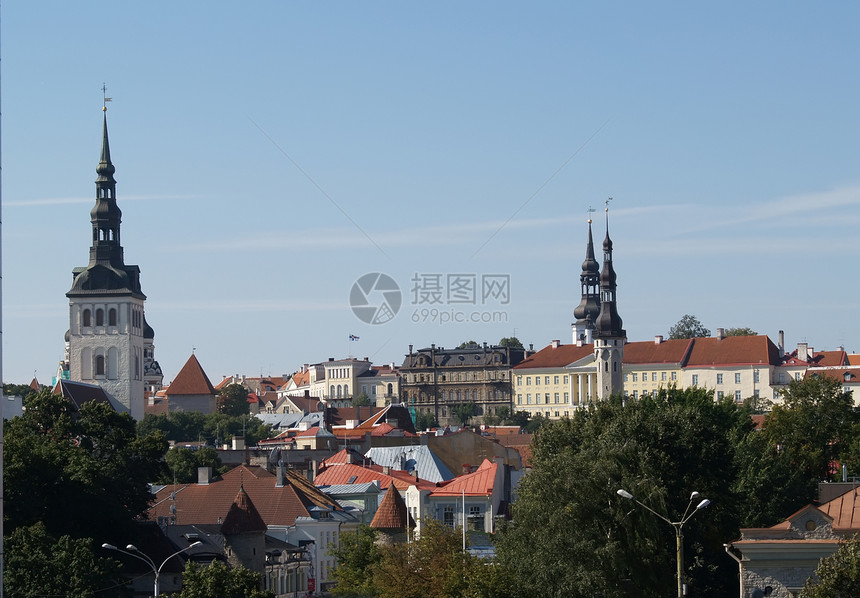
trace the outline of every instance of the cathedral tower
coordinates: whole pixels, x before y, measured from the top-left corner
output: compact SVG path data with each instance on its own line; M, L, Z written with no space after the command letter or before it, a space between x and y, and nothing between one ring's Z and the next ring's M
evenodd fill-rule
M609 234L608 205L606 211L606 235L603 245L604 262L600 277L600 312L595 323L594 342L594 352L597 371L598 397L603 400L615 393L623 393L623 383L622 364L626 334L622 327L622 320L618 314L616 302L616 276L613 265L612 254L612 242Z
M67 357L70 380L99 384L113 400L114 407L121 411L128 412L137 420L142 419L144 410L144 385L145 355L153 356L152 338L154 334L144 318L144 303L146 298L141 289L139 266L125 264L120 237L121 211L116 202L115 168L111 161L105 108L101 154L97 170L95 206L91 209L92 238L88 266L73 269L73 285L66 294L70 307L70 326L67 335Z
M589 217L588 224L588 240L585 259L582 265L582 272L580 276L581 286L581 301L574 311L575 322L572 326L573 330L573 343L579 346L592 343L595 323L600 313L600 280L599 265L595 258L592 234L592 222Z

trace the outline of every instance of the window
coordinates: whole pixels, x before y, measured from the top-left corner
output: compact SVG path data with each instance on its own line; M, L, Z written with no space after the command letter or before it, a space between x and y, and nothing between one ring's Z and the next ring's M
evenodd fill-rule
M105 373L105 359L104 355L97 355L95 359L95 375L99 376L103 376Z
M754 374L753 379L754 377L754 383L758 383L760 377L759 370L754 370Z
M638 392L639 391L635 390L633 392L633 397L634 399L638 399Z
M637 382L638 380L638 374L633 372L632 377L633 382Z
M717 393L717 397L718 399L722 399L724 396L724 392L722 391L718 391Z
M531 378L532 377L528 376L526 378L526 385L529 386L531 385Z
M527 404L532 404L532 395L529 393L528 392L526 396L527 400Z
M694 374L692 376L692 385L695 386L698 384L698 375Z
M554 384L559 384L559 376L557 375L555 376L554 377Z
M536 393L535 396L535 404L540 404L541 402L541 397L540 393Z
M479 505L469 505L468 522L468 529L472 531L484 531L484 518Z
M760 392L757 388L755 391L754 389L754 394L755 398L759 398L760 396Z
M801 379L801 373L799 372L795 372L795 379L796 381L800 381Z
M85 327L90 327L91 325L91 311L88 309L84 309L82 313L82 326Z
M657 381L657 374L656 372L652 372L652 381L655 382Z
M545 402L546 404L550 404L550 393L546 393L544 397L545 398Z
M740 384L741 382L741 373L735 373L734 378L735 378L735 382L736 384Z
M740 390L736 390L735 393L735 401L740 402L742 399Z
M117 312L115 308L111 308L108 313L108 325L111 326L117 326Z
M628 375L626 372L623 376L623 378L624 382L628 382Z
M545 385L549 385L550 383L550 378L549 376L545 376L545 380L544 381Z
M555 392L557 393L554 393L554 403L558 404L560 400L559 393Z
M661 372L661 379L662 381L666 381L667 379L667 372L663 371L665 372Z
M567 403L569 402L569 393L565 392L564 395L564 402Z
M779 382L780 384L784 384L785 382L785 374L784 372L780 372L779 377Z
M96 326L104 326L104 310L100 308L95 311L96 317Z
M442 520L443 524L452 527L454 526L454 509L453 505L443 505L443 515Z
M564 375L563 379L563 383L566 384L569 382L568 375Z
M717 384L723 384L723 374L719 373L717 375Z
M517 376L517 385L522 385L522 376Z
M677 372L673 372L675 371L671 372L671 379L672 381L676 381L677 379Z

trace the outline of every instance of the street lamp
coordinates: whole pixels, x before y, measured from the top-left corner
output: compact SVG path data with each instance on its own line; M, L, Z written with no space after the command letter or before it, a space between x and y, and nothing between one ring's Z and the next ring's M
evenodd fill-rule
M683 546L683 536L682 527L696 512L707 507L712 502L708 499L701 500L691 512L690 508L699 497L700 493L696 491L692 492L687 506L680 521L674 522L657 512L638 500L630 493L623 489L618 489L617 494L626 499L633 501L673 527L676 533L677 580L677 594L678 598L682 598L685 594L685 585L683 582L684 563Z
M128 544L125 550L107 543L102 544L103 548L120 552L138 559L150 566L154 575L154 597L159 598L159 580L160 572L164 565L172 558L195 547L202 545L202 541L196 541L188 546L169 555L160 565L156 567L155 562L147 555L132 544Z

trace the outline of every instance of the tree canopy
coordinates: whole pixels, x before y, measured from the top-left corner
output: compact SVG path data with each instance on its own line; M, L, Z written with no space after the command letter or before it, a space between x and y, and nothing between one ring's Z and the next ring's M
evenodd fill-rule
M513 509L514 522L500 533L497 543L498 561L518 580L516 594L527 597L535 587L547 596L662 596L673 595L675 580L674 532L671 527L647 511L617 496L616 491L623 487L649 507L675 521L679 519L693 490L712 501L708 510L692 518L685 527L686 580L697 596L726 596L736 592L736 568L723 552L722 543L737 535L742 514L746 509L745 489L735 483L739 455L735 449L737 439L753 433L749 414L729 400L714 401L713 393L700 389L663 389L655 396L625 403L619 396L599 403L587 411L577 411L573 418L547 423L534 437L532 472L522 480Z
M703 325L695 316L686 313L678 322L669 329L668 336L669 339L684 339L704 337L709 337L711 334L710 330Z
M522 349L524 348L522 343L517 337L513 336L511 337L503 337L499 342L499 346L515 348Z
M224 564L218 561L214 561L209 565L203 566L189 560L183 575L182 589L177 598L274 598L274 593L261 589L261 575L243 567L229 568Z
M220 390L217 399L217 409L219 413L232 416L241 416L249 413L249 406L247 400L248 394L248 390L240 384L234 383L225 386Z
M262 439L270 438L272 434L272 427L253 415L231 416L219 413L204 415L198 412L177 411L162 415L146 414L138 424L138 435L146 435L156 430L160 430L168 440L182 442L203 440L208 444L217 445L233 436L244 435L247 445L252 446Z
M726 328L724 331L724 335L727 337L738 336L756 336L758 333L750 328L748 327L734 327L730 328Z
M467 340L469 341L464 341L460 343L457 347L457 349L473 349L480 348L481 345L477 342L473 340Z
M452 416L464 426L467 426L472 417L476 416L477 410L477 404L471 401L470 402L462 403L452 406L451 411Z
M835 553L829 557L821 560L816 570L815 576L809 578L803 588L799 598L846 598L856 596L860 587L860 539L856 537L843 541Z

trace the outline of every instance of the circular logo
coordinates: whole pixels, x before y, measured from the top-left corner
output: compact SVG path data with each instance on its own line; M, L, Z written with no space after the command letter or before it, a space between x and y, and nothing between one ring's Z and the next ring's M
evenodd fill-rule
M350 306L355 315L363 322L374 325L386 323L395 317L401 307L402 299L401 290L395 281L388 275L381 273L369 273L359 277L350 290Z

